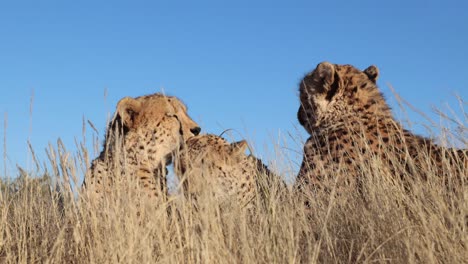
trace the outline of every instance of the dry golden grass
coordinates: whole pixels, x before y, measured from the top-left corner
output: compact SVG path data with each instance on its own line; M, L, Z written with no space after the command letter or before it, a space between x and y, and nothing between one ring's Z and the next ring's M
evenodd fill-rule
M377 160L365 163L362 173L363 195L350 191L338 194L317 191L309 200L312 209L306 209L295 193L281 187L281 183L267 183L260 177L260 186L270 186L260 189L262 193L254 202L256 206L251 211L231 205L228 210L216 201L201 198L197 200L197 208L181 195L173 194L167 204L161 204L137 218L136 197L128 190L129 186L116 189L100 208L93 207L72 190L75 186L79 186L76 166L88 165L86 152L72 160L60 143L57 151L49 150L50 163L52 170L46 178L34 179L24 173L12 182L2 181L0 203L0 263L360 263L468 263L468 195L466 181L456 185L454 191L434 173L438 169L429 167L425 173L429 181L411 181L410 191ZM467 177L467 167L461 170L447 166L446 175ZM342 172L336 171L335 175L339 178ZM463 137L458 139L467 142Z

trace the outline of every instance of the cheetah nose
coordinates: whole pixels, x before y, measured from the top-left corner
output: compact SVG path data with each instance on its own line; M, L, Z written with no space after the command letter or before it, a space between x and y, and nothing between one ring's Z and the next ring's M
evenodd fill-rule
M201 130L201 128L199 127L193 127L195 128L191 128L190 130L195 136L199 134Z

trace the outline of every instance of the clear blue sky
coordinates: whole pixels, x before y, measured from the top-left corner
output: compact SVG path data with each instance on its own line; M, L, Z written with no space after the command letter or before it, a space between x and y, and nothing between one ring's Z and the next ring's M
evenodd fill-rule
M71 152L76 151L74 139L82 139L82 117L96 124L102 140L108 115L114 111L116 102L124 96L137 96L160 91L180 97L189 107L189 113L202 127L203 131L218 134L227 128L235 129L234 139L249 138L261 156L271 160L265 147L272 151L274 144L283 147L297 167L302 147L286 135L304 139L306 134L297 122L296 113L299 105L297 88L301 77L322 61L354 65L362 69L374 63L381 71L379 85L395 109L395 101L388 88L389 83L407 100L423 112L431 113L431 105L442 107L447 102L457 110L454 92L468 101L468 2L464 1L373 1L356 1L298 1L279 4L272 1L233 1L228 5L217 2L147 1L1 1L0 6L0 103L2 143L5 132L4 115L8 116L6 133L7 159L7 173L14 176L16 163L32 169L27 153L28 137L41 161L46 161L44 149L60 137ZM411 121L425 123L420 116L411 114ZM29 112L32 91L34 91L32 117ZM0 175L4 174L3 154L0 165ZM88 125L88 141L92 134Z

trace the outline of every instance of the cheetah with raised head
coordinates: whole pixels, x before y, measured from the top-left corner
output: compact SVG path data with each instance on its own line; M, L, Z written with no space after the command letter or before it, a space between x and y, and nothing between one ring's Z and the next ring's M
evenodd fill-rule
M225 139L219 136L209 134L196 136L187 140L186 148L181 151L174 161L174 166L176 174L182 183L184 194L194 197L207 193L219 201L236 201L242 207L250 208L253 200L256 196L259 190L265 186L260 186L260 177L265 176L267 182L271 183L275 180L283 182L264 165L261 160L251 155L244 154L249 144L244 140L232 143L227 142Z
M442 168L448 164L456 166L462 177L467 173L466 168L467 160L466 151L439 147L429 139L415 135L404 129L394 118L389 107L376 84L379 73L378 67L372 66L362 71L350 65L340 65L322 62L313 71L306 75L300 84L300 100L301 104L298 111L298 120L310 135L304 147L304 157L297 179L296 186L300 189L307 187L320 187L326 183L321 174L325 171L331 175L340 170L346 169L345 182L353 182L357 175L362 172L362 164L376 157L380 158L390 169L393 175L410 175L419 174L424 177L424 170L429 166L433 168L441 168L437 173L442 176L444 172Z
M186 106L176 97L168 96L158 93L135 98L125 97L118 102L114 116L108 125L103 150L100 154L92 163L91 168L87 171L83 185L88 194L94 197L98 196L98 200L111 191L115 184L133 180L142 188L143 194L148 196L152 202L155 198L165 199L167 194L166 181L166 165L171 162L173 154L191 137L199 134L201 128L188 116Z

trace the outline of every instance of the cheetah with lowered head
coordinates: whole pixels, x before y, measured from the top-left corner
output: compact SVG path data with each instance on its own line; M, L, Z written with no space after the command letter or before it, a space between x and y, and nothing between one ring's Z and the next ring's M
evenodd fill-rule
M103 151L92 163L91 168L87 171L83 185L89 196L97 196L98 200L110 192L112 187L118 183L126 183L131 180L143 189L143 194L148 196L150 201L158 198L165 199L167 194L166 185L166 165L171 162L173 154L191 137L199 134L201 128L188 116L186 107L178 98L158 93L135 98L125 97L118 102L116 111L107 128Z
M252 204L251 202L256 196L259 190L264 188L263 181L260 181L260 177L265 176L265 180L268 185L273 184L275 180L283 184L285 184L265 166L261 160L251 155L246 155L245 152L249 144L244 140L238 142L230 143L223 138L219 136L209 134L196 136L187 140L186 148L181 151L174 161L175 172L182 183L184 194L197 198L201 195L207 194L221 202L233 201L237 202L242 207L250 208Z
M322 62L313 71L306 75L300 84L300 105L298 112L299 123L311 134L304 147L304 157L297 179L296 186L300 189L307 187L319 187L324 185L326 181L323 172L328 172L331 183L335 181L333 174L345 170L343 182L352 182L362 171L362 165L377 157L386 166L393 175L420 175L425 178L424 172L429 169L440 168L435 174L445 177L443 168L454 165L461 176L466 175L466 151L439 147L429 139L415 135L405 129L394 119L390 109L376 84L379 73L377 67L371 66L362 71L350 65L340 65Z

